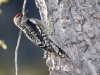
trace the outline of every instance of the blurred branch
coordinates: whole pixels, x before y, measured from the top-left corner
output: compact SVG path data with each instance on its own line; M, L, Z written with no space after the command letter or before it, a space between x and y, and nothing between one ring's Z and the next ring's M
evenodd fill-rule
M18 40L17 43L17 45L15 51L15 68L16 72L15 75L18 75L18 59L17 61L18 54L18 50L20 43L22 33L20 29ZM25 8L27 0L24 0L22 11L23 16L25 15ZM22 17L22 18L23 18L23 17Z
M23 16L25 16L25 8L27 1L28 0L24 0L22 11Z
M20 29L18 40L17 43L17 45L15 51L15 68L16 72L15 75L18 75L18 59L17 61L18 53L18 49L20 44L21 36L22 33Z

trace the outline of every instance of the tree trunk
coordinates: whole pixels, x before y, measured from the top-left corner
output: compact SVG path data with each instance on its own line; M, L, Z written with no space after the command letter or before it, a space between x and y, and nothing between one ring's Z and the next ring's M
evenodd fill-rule
M46 57L46 63L49 68L50 74L51 75L100 75L100 1L98 0L36 0L36 4L39 9L41 20L51 27L54 33L53 32L53 36L55 40L58 44L66 53L70 58L65 60L64 58L56 57L55 56L48 53L48 57Z

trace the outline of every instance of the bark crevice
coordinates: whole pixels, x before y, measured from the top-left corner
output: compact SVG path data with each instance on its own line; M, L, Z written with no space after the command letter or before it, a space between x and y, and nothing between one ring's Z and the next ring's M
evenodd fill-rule
M98 75L100 74L99 70L100 72L100 11L99 0L36 0L37 7L39 8L40 13L42 21L44 22L52 28L53 32L53 36L58 45L62 48L71 59L67 59L66 57L66 60L58 57L56 57L50 53L49 53L47 58L46 59L46 64L48 65L50 73L50 75Z

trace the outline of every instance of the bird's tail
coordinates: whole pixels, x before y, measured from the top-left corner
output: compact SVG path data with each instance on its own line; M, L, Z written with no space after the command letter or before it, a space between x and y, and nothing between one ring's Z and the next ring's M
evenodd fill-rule
M65 51L63 50L52 41L49 39L51 48L52 48L52 51L59 55L61 57L65 57L66 55Z
M44 40L46 41L42 41L41 44L39 44L40 47L46 51L52 52L58 55L63 58L67 56L68 58L68 56L65 52L65 51L60 48L53 39L52 37L45 37L44 35L43 40Z

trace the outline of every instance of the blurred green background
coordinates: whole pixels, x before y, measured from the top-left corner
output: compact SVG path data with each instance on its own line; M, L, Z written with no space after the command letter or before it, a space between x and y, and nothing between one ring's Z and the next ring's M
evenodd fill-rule
M19 29L14 25L13 21L13 17L18 13L22 11L23 0L9 0L6 4L6 2L2 4L1 1L3 0L0 0L0 40L3 40L7 46L7 50L4 50L0 45L0 75L15 75L15 66L14 62L15 54L15 49L16 45L19 32ZM48 68L45 63L45 60L43 58L43 51L39 48L35 46L32 42L28 40L24 34L22 34L21 42L20 45L18 55L18 63L19 75L48 75ZM39 11L36 6L35 4L35 0L27 0L26 10L28 10L27 17L32 18L32 17L40 19Z

